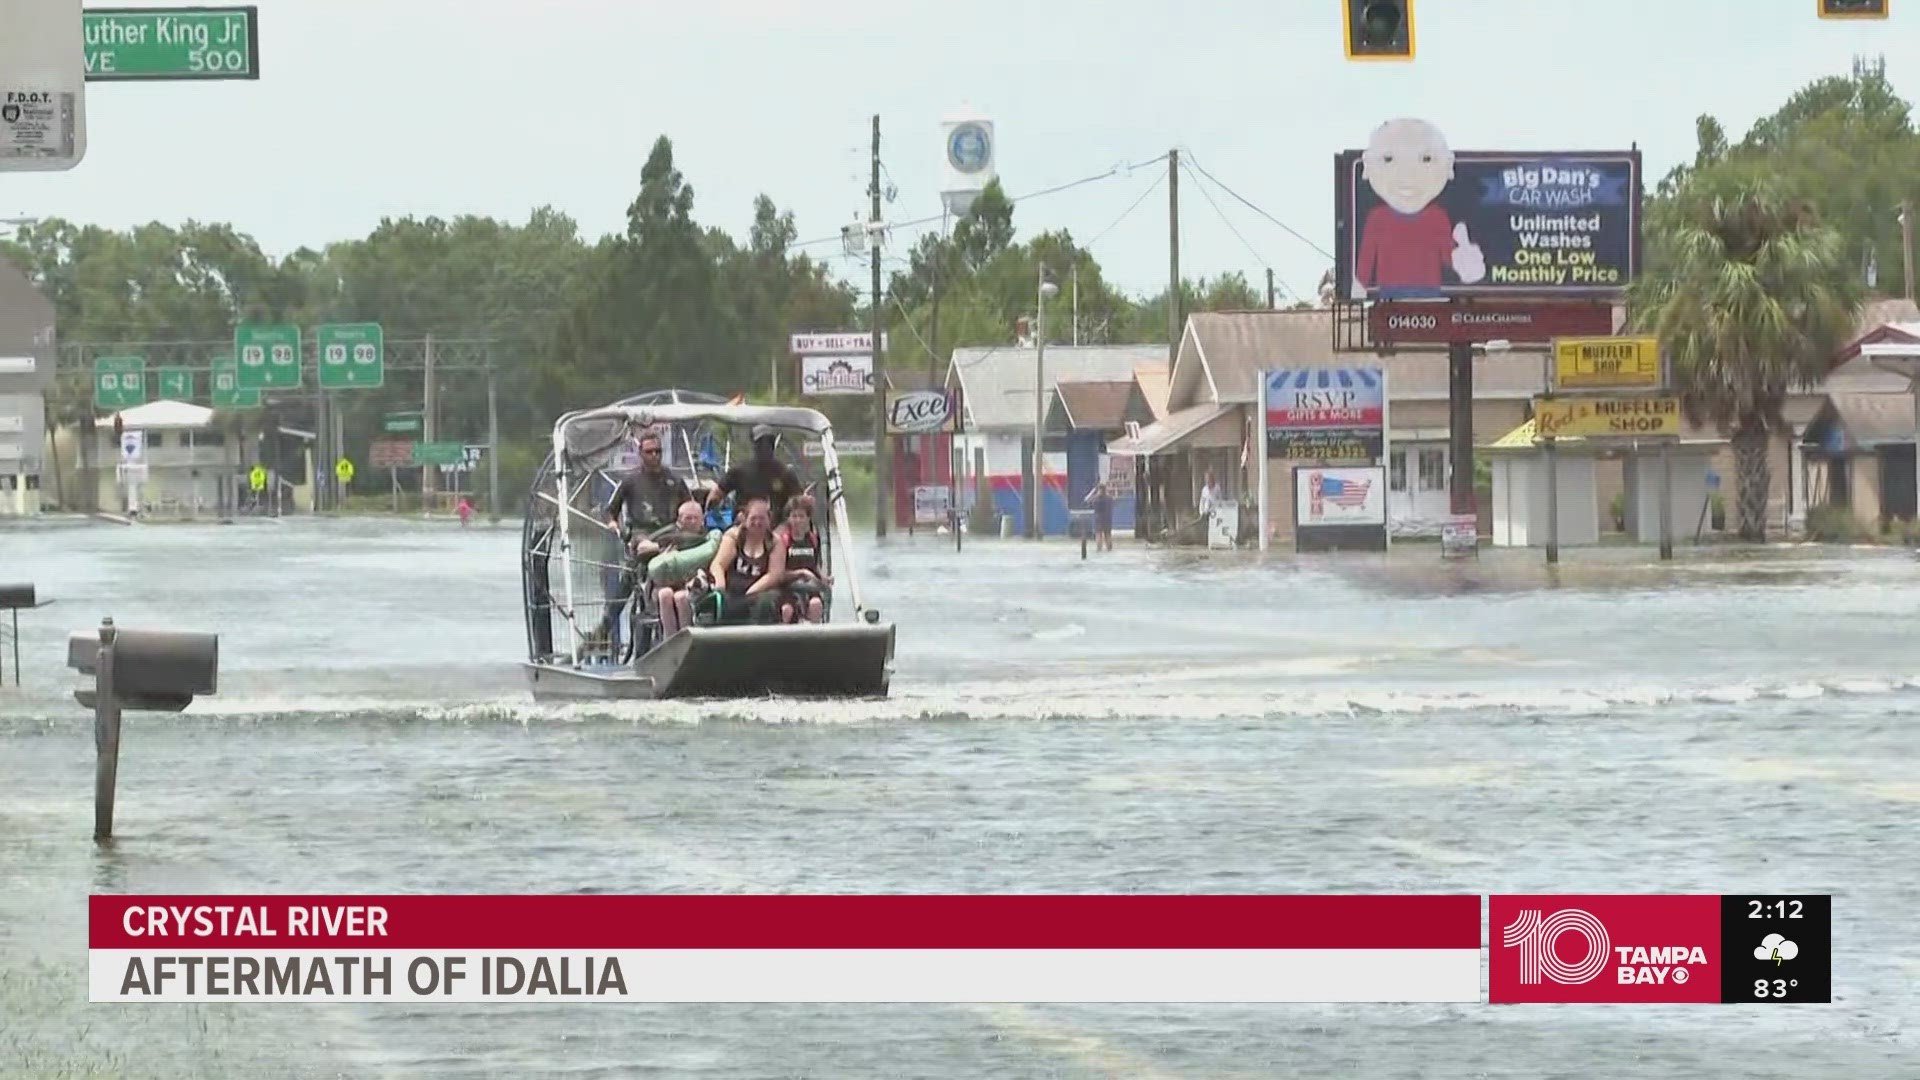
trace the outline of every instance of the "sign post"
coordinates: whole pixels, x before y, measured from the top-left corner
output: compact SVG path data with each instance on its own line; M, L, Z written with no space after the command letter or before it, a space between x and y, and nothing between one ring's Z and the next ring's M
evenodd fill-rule
M238 359L238 386L242 389L260 390L279 389L297 389L302 385L300 360L301 332L296 325L240 325L235 329L235 353Z
M97 357L94 363L94 400L99 410L115 412L146 404L144 357L130 356L126 357Z
M382 387L384 379L384 341L382 327L376 323L330 324L318 327L315 335L319 358L319 384L322 390Z

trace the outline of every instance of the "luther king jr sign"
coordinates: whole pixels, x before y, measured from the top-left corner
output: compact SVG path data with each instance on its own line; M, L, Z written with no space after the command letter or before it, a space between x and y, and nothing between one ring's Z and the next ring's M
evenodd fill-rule
M1640 258L1641 162L1638 151L1494 152L1452 150L1438 128L1423 119L1392 119L1376 128L1365 148L1336 155L1336 277L1341 298L1436 298L1468 295L1592 297L1618 295L1637 272Z

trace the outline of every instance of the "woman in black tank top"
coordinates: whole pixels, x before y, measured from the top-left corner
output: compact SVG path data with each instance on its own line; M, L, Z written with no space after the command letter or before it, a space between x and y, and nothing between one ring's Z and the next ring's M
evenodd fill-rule
M776 581L768 572L773 558L774 542L770 527L770 513L767 499L750 499L742 511L740 523L724 534L708 573L716 587L702 599L718 623L769 622L777 599Z
M780 619L783 623L824 621L825 605L832 579L823 569L823 549L820 533L813 523L814 501L810 495L802 495L789 502L786 520L775 534L772 560L768 573L769 578L779 582L783 590L780 602Z

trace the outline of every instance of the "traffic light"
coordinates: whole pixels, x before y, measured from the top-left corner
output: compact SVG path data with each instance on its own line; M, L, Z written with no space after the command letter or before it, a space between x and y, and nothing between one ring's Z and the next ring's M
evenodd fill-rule
M1350 60L1411 60L1414 55L1413 0L1342 0L1346 17L1346 54Z
M1890 0L1818 0L1820 17L1832 19L1888 19Z

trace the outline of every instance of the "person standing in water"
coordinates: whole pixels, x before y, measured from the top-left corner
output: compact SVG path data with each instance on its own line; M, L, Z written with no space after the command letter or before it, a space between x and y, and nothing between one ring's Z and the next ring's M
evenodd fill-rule
M468 526L474 513L474 507L466 496L462 496L457 506L456 511L463 528Z
M1094 518L1093 527L1097 550L1112 551L1112 527L1113 497L1106 481L1098 481L1091 488L1085 501L1093 510Z

